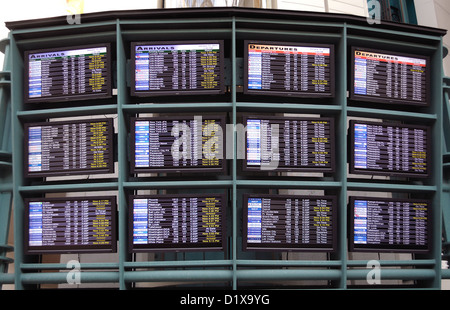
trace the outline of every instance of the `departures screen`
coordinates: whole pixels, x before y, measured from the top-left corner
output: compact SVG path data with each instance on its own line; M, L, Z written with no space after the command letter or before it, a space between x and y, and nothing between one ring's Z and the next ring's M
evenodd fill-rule
M245 83L244 92L251 94L277 95L315 97L330 97L334 96L334 45L320 45L279 42L257 42L245 41L245 46L246 50Z
M244 249L249 250L314 250L331 251L335 248L336 232L335 210L336 206L335 197L328 196L259 195L253 194L251 195L244 195L244 230L245 232Z
M358 48L352 48L353 57L352 61L353 65L352 74L353 77L351 98L357 100L366 100L387 103L395 103L419 105L428 105L429 71L429 58L425 56L420 56L373 50L369 50Z
M26 200L25 249L26 253L60 253L99 252L115 252L117 247L116 226L116 199L114 196L108 197L77 197L55 198L39 198Z
M391 124L379 122L361 122L352 120L350 124L351 154L350 173L363 174L369 174L392 175L414 177L428 177L430 172L430 144L429 127L416 125L396 124Z
M223 59L223 41L206 41L202 42L154 42L132 43L132 51L134 59L134 68L133 72L134 80L134 84L132 88L132 94L138 96L146 96L170 94L216 94L223 93L225 88L224 84Z
M352 223L351 231L350 246L351 251L403 251L408 252L427 251L429 247L429 240L430 231L429 227L431 206L429 201L416 199L375 198L359 197L351 197L350 201L351 205Z
M335 150L334 121L332 118L306 118L284 117L258 116L249 116L244 119L246 130L246 158L244 166L244 170L253 171L270 170L330 172L334 171L334 164L335 160L334 155Z
M170 250L221 250L225 247L226 229L226 196L222 194L182 194L172 195L135 196L130 197L130 247L131 252L147 251Z
M25 76L27 93L25 95L25 102L40 102L61 101L77 99L104 98L111 97L111 90L110 47L109 43L95 46L76 47L46 50L28 51L25 54L25 60L27 68Z

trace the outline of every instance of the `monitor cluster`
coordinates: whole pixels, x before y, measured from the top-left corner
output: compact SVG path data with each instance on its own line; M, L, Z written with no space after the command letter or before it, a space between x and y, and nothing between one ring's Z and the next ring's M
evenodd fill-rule
M243 113L241 127L236 126L237 140L230 139L226 113L191 115L179 115L142 116L137 114L129 117L129 173L137 177L145 173L182 174L199 173L227 175L229 158L236 141L242 173L316 172L332 176L337 170L337 122L334 116L292 116ZM161 251L222 250L227 247L227 210L229 203L227 193L144 195L133 194L128 197L128 243L130 252ZM336 195L311 196L301 195L243 194L242 199L242 241L244 250L315 251L335 251L337 246L339 203ZM195 95L219 96L227 93L226 48L223 40L196 41L130 42L130 96L138 98ZM30 180L47 177L114 173L117 148L113 118L99 117L94 119L48 121L24 123L24 177ZM265 96L319 99L335 98L335 45L291 42L253 41L243 41L243 95L258 98ZM117 241L117 204L114 196L93 197L31 198L25 200L25 248L27 253L80 252L115 252ZM25 73L24 102L34 107L44 103L73 102L113 98L114 79L111 43L27 51L24 55ZM351 120L348 126L348 172L355 175L378 175L422 180L431 176L431 126L395 121L379 121ZM387 198L349 197L349 249L356 251L394 251L423 252L429 250L431 204L429 200ZM352 101L413 107L427 107L430 103L430 60L428 56L356 47L352 47L350 53L351 64L348 100Z

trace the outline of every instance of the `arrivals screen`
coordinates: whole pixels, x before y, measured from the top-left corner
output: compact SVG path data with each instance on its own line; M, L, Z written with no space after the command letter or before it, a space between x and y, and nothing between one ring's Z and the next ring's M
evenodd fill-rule
M245 74L244 78L245 82L244 92L250 94L276 95L314 97L330 97L334 96L334 45L306 44L279 42L262 42L245 41Z
M430 173L430 128L425 126L400 124L390 124L378 122L370 122L350 121L350 128L351 149L350 154L350 173L361 174L376 174L394 176L421 177L428 177Z
M428 105L429 98L430 62L428 57L373 50L369 50L358 48L352 48L352 84L351 99L357 100L374 101L386 103L393 103L417 105Z
M336 210L336 202L335 197L329 196L306 196L264 195L253 194L244 196L244 249L249 250L311 250L334 251L336 242L336 222L335 218Z
M49 253L112 252L116 252L117 243L116 234L116 198L112 196L110 197L85 197L45 198L27 199L25 202L25 251L30 254Z
M334 155L335 150L334 121L332 118L306 118L284 117L258 116L249 116L244 119L246 130L246 157L244 165L244 170L251 171L274 170L279 171L303 171L330 172L334 171L334 164L335 160Z
M221 116L176 116L172 117L133 118L131 127L132 137L132 146L131 173L150 172L220 172L225 170L224 150L225 142L225 118Z
M105 119L100 119L54 122L30 123L25 124L24 131L26 135L25 140L25 177L39 177L64 175L110 173L114 171L113 143L113 138L114 132L112 119Z
M28 51L25 54L25 78L26 84L25 102L44 102L73 100L106 98L111 97L111 75L110 44L99 44L101 45Z
M431 207L430 202L426 200L410 199L380 198L354 197L350 197L351 222L350 235L350 251L405 252L413 252L428 251L429 247L430 233L429 223Z
M132 43L132 55L134 63L132 95L139 96L147 96L175 94L218 94L223 93L225 89L224 80L224 54L223 41L203 41L201 42L136 42Z
M213 250L223 250L225 246L226 230L226 196L222 194L215 194L191 194L135 196L130 197L130 225L130 248L131 252L166 250L164 251L181 250L189 251L200 250L204 251Z

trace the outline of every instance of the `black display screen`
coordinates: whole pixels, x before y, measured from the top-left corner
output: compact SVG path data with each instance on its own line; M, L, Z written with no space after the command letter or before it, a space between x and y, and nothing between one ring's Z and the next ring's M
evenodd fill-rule
M429 57L376 50L352 47L351 99L357 100L372 101L386 103L392 103L418 105L429 105L430 69L430 61Z
M131 173L150 172L224 172L226 163L225 156L225 116L175 116L173 117L133 118L131 122L132 149L131 168Z
M56 122L28 123L24 124L25 140L25 164L24 171L26 177L39 177L63 175L88 174L109 173L114 171L113 145L113 137L114 133L113 120L105 118L103 119L79 120Z
M253 94L273 95L307 97L333 97L335 85L334 60L334 45L309 44L281 42L245 41L244 93Z
M244 250L311 250L334 251L336 243L336 198L332 196L308 196L286 195L272 195L244 194Z
M430 155L430 128L425 126L400 124L393 124L378 122L369 122L352 120L350 123L350 133L351 145L350 158L350 173L361 174L376 174L392 176L425 177L429 177L431 164Z
M48 49L29 51L25 53L25 103L38 102L64 101L71 100L94 99L111 97L112 86L111 73L111 65L110 44L101 44L86 46Z
M116 252L117 245L116 228L116 198L113 196L102 197L78 197L25 199L25 239L25 252L29 254L50 253L72 253L89 252L93 253L102 252Z
M248 116L243 118L246 128L246 153L244 165L244 170L251 171L273 170L274 171L303 171L330 172L334 171L335 153L334 119L330 118L307 118L285 117L259 116Z
M350 251L400 252L425 252L429 250L430 230L430 220L431 206L429 200L413 199L379 198L357 197L350 197L351 225L350 230Z
M225 194L187 194L165 195L151 195L131 196L129 204L129 244L131 252L150 251L158 251L163 250L167 251L180 250L190 251L199 250L203 251L216 250L223 250L225 246L226 230L226 208L227 204Z
M135 96L148 96L182 94L217 94L224 93L225 88L224 81L224 52L223 41L184 41L180 42L132 42L133 82L131 93Z

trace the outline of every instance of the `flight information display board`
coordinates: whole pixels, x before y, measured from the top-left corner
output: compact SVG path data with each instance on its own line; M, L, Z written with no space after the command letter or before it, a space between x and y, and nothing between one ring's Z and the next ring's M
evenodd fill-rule
M104 119L80 120L76 120L56 122L28 123L24 124L25 140L25 149L24 172L26 177L39 177L64 175L110 173L114 171L113 139L114 131L112 119L102 118Z
M308 196L244 194L244 250L311 250L334 251L336 243L336 222L335 218L336 210L336 198L333 196Z
M430 230L430 218L431 206L428 200L408 199L382 198L354 197L350 197L351 222L350 235L350 242L349 247L350 251L400 252L425 252L429 250Z
M350 173L361 174L375 174L393 176L420 177L428 177L430 173L430 167L431 163L430 156L430 128L425 126L400 124L392 124L377 122L370 122L351 120L349 133L350 137Z
M255 94L312 97L334 97L335 82L334 45L292 43L282 42L245 41L244 93Z
M199 250L204 251L223 250L225 246L226 230L226 196L222 194L182 194L168 195L130 196L129 233L130 239L129 244L131 252L150 251L158 251L163 250L167 251L180 250L190 251Z
M263 116L244 116L244 122L246 129L246 158L244 164L244 170L249 171L271 170L284 171L300 171L333 172L335 164L335 140L334 119L330 118L306 118Z
M132 48L132 57L134 68L132 72L134 84L131 89L132 95L137 96L171 95L176 94L219 94L224 93L225 88L224 81L224 52L223 41L217 41L167 42L134 42L131 44Z
M425 106L429 104L430 65L430 57L367 49L352 47L352 82L351 99L387 103L392 103L418 105L423 105Z
M25 202L25 252L29 254L54 253L74 253L89 252L93 253L102 252L116 252L117 247L116 226L116 198L113 196L99 197L81 197L47 198L26 199Z
M226 163L225 157L225 138L224 129L226 125L224 116L215 115L215 116L184 116L139 118L132 118L131 123L132 142L131 173L150 172L224 172Z
M110 44L100 44L87 46L60 48L29 51L25 52L25 82L25 103L38 102L65 101L70 100L95 99L111 97L112 82L111 77L111 73Z

